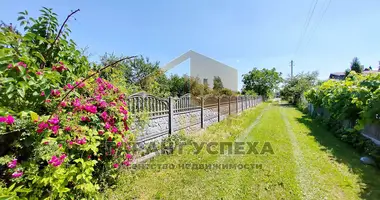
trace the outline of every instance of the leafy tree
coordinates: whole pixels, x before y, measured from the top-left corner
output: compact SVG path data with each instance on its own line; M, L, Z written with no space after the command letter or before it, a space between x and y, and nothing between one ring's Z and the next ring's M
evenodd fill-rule
M290 77L285 80L285 83L283 88L280 92L282 97L287 100L294 104L296 104L300 102L302 97L303 97L303 93L315 86L319 83L318 78L318 73L319 72L316 71L309 73L303 73L298 74L292 78Z
M248 73L243 75L243 92L244 94L248 92L248 91L252 91L259 95L263 96L263 97L267 98L272 91L276 88L277 88L279 84L282 80L281 76L281 72L277 72L275 68L269 69L265 69L260 70L256 68L255 68L249 72Z
M214 76L213 83L213 90L218 91L222 90L223 88L223 84L221 78L218 76Z
M146 57L141 56L131 61L125 61L121 62L115 67L109 69L101 74L102 77L115 79L122 84L132 93L137 92L142 90L157 96L163 97L170 96L170 84L168 84L168 79L164 73L160 70L158 61L152 62ZM106 54L101 57L101 61L102 65L106 65L120 59L123 57L118 57L112 54Z
M351 63L351 66L350 67L351 71L355 71L357 73L362 73L363 69L363 67L360 63L359 59L356 57L354 57Z

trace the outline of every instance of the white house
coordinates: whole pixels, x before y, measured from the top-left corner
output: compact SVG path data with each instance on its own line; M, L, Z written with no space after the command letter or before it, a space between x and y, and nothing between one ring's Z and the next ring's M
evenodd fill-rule
M198 77L200 82L204 84L208 84L210 88L213 88L213 81L215 76L219 76L221 78L224 88L227 88L233 91L238 91L238 73L236 69L210 58L200 54L191 50L187 52L176 58L161 68L165 71L170 70L190 58L190 77Z

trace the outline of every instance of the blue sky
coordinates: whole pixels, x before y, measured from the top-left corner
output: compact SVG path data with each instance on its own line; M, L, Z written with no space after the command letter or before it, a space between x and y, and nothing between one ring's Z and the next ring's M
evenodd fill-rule
M31 16L37 16L42 6L51 7L59 16L61 22L71 10L82 9L79 13L75 15L76 19L69 22L72 32L71 38L75 40L80 48L88 47L91 54L91 60L95 61L106 52L113 52L118 55L131 55L142 54L153 60L158 60L163 65L183 53L191 49L238 69L240 77L254 67L261 68L268 68L275 67L286 76L290 73L289 63L292 58L295 63L294 73L318 70L321 79L326 79L330 72L343 71L348 67L353 57L357 56L366 67L371 66L377 69L380 58L380 21L380 0L330 0L318 0L315 11L298 51L296 50L305 26L305 22L310 10L316 0L268 0L264 1L256 0L229 1L225 0L175 0L150 1L146 0L132 1L101 1L79 0L55 1L45 0L21 1L3 1L0 10L0 19L6 22L15 22L19 11L28 10ZM327 11L323 14L327 6Z

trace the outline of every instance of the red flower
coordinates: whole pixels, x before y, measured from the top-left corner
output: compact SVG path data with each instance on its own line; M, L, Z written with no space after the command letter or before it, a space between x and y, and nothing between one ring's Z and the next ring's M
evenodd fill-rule
M113 165L114 168L118 168L119 166L120 165L116 163L114 164Z
M45 94L43 90L40 95L41 96L45 96Z

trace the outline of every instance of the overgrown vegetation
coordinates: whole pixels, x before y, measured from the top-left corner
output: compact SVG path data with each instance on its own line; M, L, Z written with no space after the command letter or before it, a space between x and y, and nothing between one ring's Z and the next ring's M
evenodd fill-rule
M129 152L129 143L134 139L128 130L129 118L124 95L115 85L101 78L96 78L97 72L92 70L87 59L77 48L73 40L68 40L70 30L66 22L59 26L57 16L51 9L43 8L40 17L36 18L29 17L27 11L21 12L18 19L23 29L22 33L11 26L3 25L0 31L0 98L0 137L1 141L0 162L0 190L1 198L10 199L62 198L67 199L90 198L108 186L114 183L118 173L118 168L123 164L128 166L133 156ZM68 15L67 20L78 11L77 10ZM92 69L101 69L95 65Z
M380 112L380 74L375 75L371 74L364 76L351 71L344 81L330 80L326 81L321 85L308 91L305 96L310 103L313 104L315 109L322 108L326 109L328 112L323 115L323 121L336 133L338 137L354 146L361 152L371 155L379 162L380 160L380 148L373 144L373 142L363 137L359 132L368 124L380 124L380 119L378 115Z
M295 105L301 109L304 109L306 106L306 102L304 98L304 92L305 92L315 86L319 83L318 78L318 72L314 72L300 73L293 77L288 77L284 82L284 86L280 92L282 98Z

